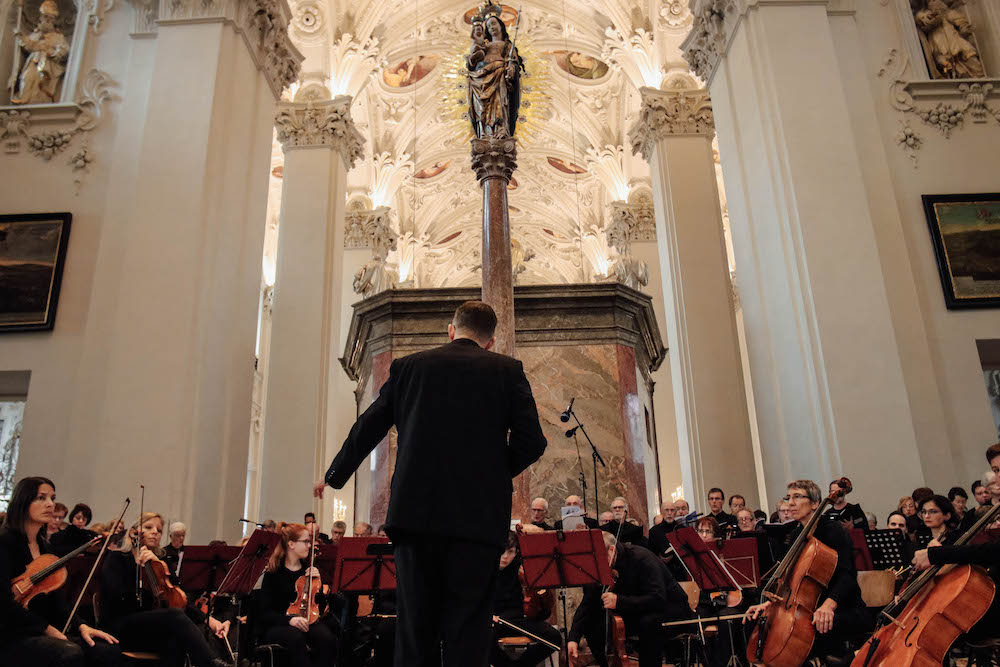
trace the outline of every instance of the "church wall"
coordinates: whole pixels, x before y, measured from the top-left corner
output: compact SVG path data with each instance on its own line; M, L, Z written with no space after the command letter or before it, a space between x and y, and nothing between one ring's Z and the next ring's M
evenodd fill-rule
M274 97L239 36L224 22L162 27L154 38L130 38L132 9L125 5L108 14L101 36L92 38L82 72L98 67L117 84L100 125L47 163L27 153L1 156L3 212L70 211L74 216L54 331L0 337L0 370L32 370L17 475L51 474L65 503L88 502L99 520L108 520L128 494L133 502L129 517L138 512L138 484L146 486L145 508L189 524L189 541L197 543L217 537L237 539L244 498L254 338ZM95 160L76 194L67 160L86 141Z
M831 17L857 148L861 158L883 274L926 484L941 492L956 484L966 487L986 469L982 451L997 438L983 382L975 339L998 337L1000 314L996 309L946 310L931 238L920 195L1000 191L1000 159L994 147L1000 142L1000 126L992 117L980 125L967 116L963 125L953 130L948 138L913 114L894 110L889 103L890 68L884 64L891 48L905 52L896 14L877 3L857 3L857 17ZM896 137L904 120L923 139L914 161L900 148ZM896 497L910 491L920 480L900 480L892 487ZM903 75L913 77L913 63ZM960 105L962 97L951 102Z

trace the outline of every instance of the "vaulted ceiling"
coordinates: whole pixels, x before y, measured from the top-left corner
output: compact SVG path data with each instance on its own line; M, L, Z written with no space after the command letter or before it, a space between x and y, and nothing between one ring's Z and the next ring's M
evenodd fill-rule
M348 208L362 209L389 205L400 240L392 259L400 264L401 279L421 288L479 284L482 195L470 166L468 123L461 120L455 101L465 95L457 64L469 45L469 19L477 4L452 0L293 0L292 38L306 56L296 97L352 95L352 116L366 139L366 157L348 176ZM638 87L686 87L696 84L678 49L692 22L686 0L573 0L529 0L516 7L504 4L504 19L517 36L528 74L522 85L532 88L533 106L522 111L540 131L519 138L518 166L509 191L511 226L520 284L589 282L606 272L612 253L603 236L610 201L648 195L648 170L641 158L630 155L626 135L639 107ZM275 192L280 171L280 151L275 163Z

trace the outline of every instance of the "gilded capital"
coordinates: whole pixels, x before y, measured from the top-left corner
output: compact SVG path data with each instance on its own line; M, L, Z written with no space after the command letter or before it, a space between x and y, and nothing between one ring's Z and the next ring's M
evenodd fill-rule
M277 137L284 151L306 148L328 147L339 151L347 169L351 170L358 159L362 157L364 138L354 124L350 111L351 97L342 96L331 100L318 102L312 101L301 103L282 103L278 105L275 116L275 124L277 131Z
M477 179L481 182L491 178L502 178L508 183L516 167L517 149L517 140L512 137L503 137L488 136L480 138L472 138L471 143L471 163Z
M714 136L714 117L708 92L703 89L662 91L650 88L640 88L642 101L639 117L628 132L633 154L641 153L644 159L649 160L656 141L667 136L678 135L703 135L709 137Z

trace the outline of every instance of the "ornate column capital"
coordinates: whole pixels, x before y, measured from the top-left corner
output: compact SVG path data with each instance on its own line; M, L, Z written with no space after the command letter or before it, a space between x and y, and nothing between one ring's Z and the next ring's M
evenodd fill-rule
M472 167L480 183L491 178L500 178L508 183L517 165L517 140L512 137L504 137L500 138L491 136L471 139L471 159Z
M385 205L369 210L349 210L345 215L345 225L344 248L351 249L369 248L374 246L376 237L381 234L385 234L387 229L391 234L391 209Z
M397 288L399 281L399 273L397 263L387 261L389 253L397 249L398 236L391 226L391 212L389 207L382 206L372 210L349 212L345 220L345 248L371 248L372 256L354 275L353 286L354 292L366 298L385 290Z
M330 148L339 151L347 170L352 169L358 159L362 157L364 138L356 127L350 113L351 97L342 96L335 99L321 102L289 103L282 103L278 105L275 115L275 124L277 131L277 138L285 152L296 149L311 148Z
M711 138L715 132L714 117L708 92L703 89L661 91L649 88L641 88L642 104L638 118L629 131L629 136L633 154L641 153L644 159L649 160L655 142L665 136L678 135L701 135Z
M135 36L155 34L159 26L193 23L229 22L242 37L256 66L265 76L276 99L280 98L282 91L297 79L304 56L293 44L288 34L288 28L292 15L287 0L129 0L136 10L131 33Z

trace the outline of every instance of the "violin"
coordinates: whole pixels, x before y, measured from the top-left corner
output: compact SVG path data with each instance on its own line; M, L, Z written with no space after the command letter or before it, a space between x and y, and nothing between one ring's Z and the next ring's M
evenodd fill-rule
M12 581L11 589L14 600L26 608L34 597L57 590L67 581L68 575L65 565L69 561L100 541L102 537L96 536L59 559L54 554L43 554L33 560L28 565L24 572Z
M852 667L867 667L871 665L888 665L899 666L942 664L954 641L979 621L989 609L995 595L995 584L981 567L969 565L947 565L930 567L916 577L899 593L898 600L883 610L874 634L862 647L853 660ZM955 541L956 546L970 544L1000 516L1000 505L996 505L980 518L968 531Z
M160 608L169 608L184 609L187 605L187 594L179 587L174 585L170 579L168 566L163 561L153 559L143 564L142 573L155 602L154 606ZM137 556L140 547L138 545L134 547L134 552Z
M316 595L322 591L322 582L320 576L308 576L304 574L297 579L295 584L296 596L288 608L286 614L290 616L298 616L304 618L311 625L319 619L319 606ZM309 570L313 570L316 554L316 532L312 532L311 538Z
M812 619L819 599L833 575L838 561L838 553L813 536L825 509L852 489L850 481L843 477L837 484L839 488L828 496L813 513L768 582L762 589L761 597L772 602L757 618L747 645L746 656L750 664L762 664L768 667L797 667L804 664L811 650L815 635Z

